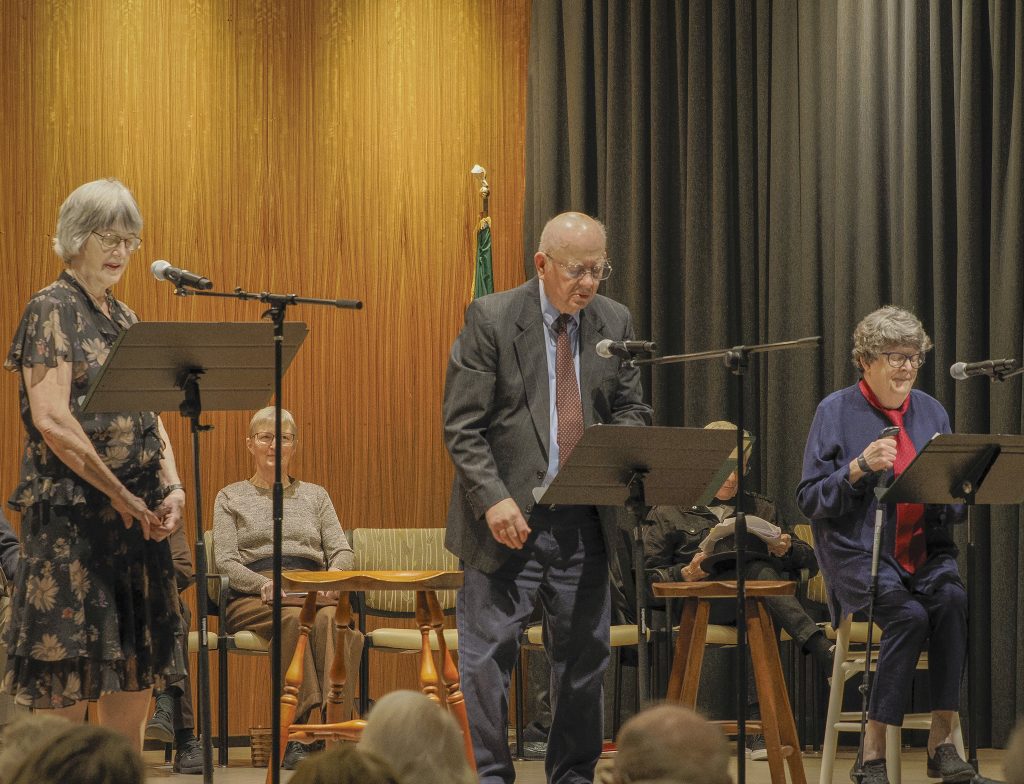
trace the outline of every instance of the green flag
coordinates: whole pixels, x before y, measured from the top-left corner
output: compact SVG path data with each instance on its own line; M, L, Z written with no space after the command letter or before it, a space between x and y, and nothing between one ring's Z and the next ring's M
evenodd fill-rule
M474 280L472 295L474 299L494 292L491 239L491 220L489 216L481 219L477 228L477 239Z

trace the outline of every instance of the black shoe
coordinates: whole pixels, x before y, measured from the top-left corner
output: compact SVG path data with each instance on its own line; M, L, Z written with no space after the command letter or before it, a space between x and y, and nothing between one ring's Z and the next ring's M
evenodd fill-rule
M928 754L927 769L927 775L931 778L941 778L944 784L955 784L963 782L970 782L975 776L974 768L961 758L952 743L945 743L936 747L934 756Z
M758 761L763 761L768 759L765 739L763 735L758 734L747 736L746 747L751 760Z
M543 760L546 758L548 745L546 741L525 741L523 744L523 758L529 760Z
M550 727L536 720L531 722L523 730L523 741L535 741L546 742L550 731Z
M173 761L173 772L185 774L199 774L203 772L203 749L197 738L193 735L188 739L178 744Z
M296 741L289 741L286 746L284 758L281 767L285 770L295 770L298 765L309 755L310 749L306 746Z
M146 725L145 732L145 738L171 744L175 738L172 713L168 703L173 704L168 696L165 702L163 694L157 700L157 709Z
M856 782L860 781L860 784L889 784L889 780L887 775L886 760L883 758L864 762L863 765L863 776L859 780L856 775L857 769L856 765L852 768L850 773L851 781Z

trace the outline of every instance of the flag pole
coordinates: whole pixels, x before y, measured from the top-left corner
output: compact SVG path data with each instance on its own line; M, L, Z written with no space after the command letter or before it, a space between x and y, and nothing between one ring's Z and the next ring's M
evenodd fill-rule
M482 201L482 206L476 226L476 245L473 280L470 295L470 300L494 292L491 235L491 220L489 216L489 202L490 188L486 178L486 170L478 164L472 167L470 173L479 180L479 191Z

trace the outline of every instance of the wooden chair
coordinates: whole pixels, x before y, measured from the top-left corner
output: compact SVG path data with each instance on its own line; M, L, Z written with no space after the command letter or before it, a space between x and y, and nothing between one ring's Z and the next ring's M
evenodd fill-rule
M783 761L787 762L792 784L806 784L799 741L783 675L773 625L764 600L768 596L793 595L796 583L788 581L746 581L746 627L762 720L746 722L747 731L759 732L764 735L772 784L784 784L786 777ZM736 598L736 583L732 581L699 581L701 582L653 583L652 588L655 597L683 599L682 614L668 690L667 699L695 708L707 632L711 599ZM717 722L727 733L737 734L737 722Z
M424 570L454 571L459 569L457 558L444 547L445 528L356 528L348 536L354 551L353 571ZM371 659L374 653L419 655L421 639L418 629L393 626L383 626L368 631L366 621L371 617L392 619L403 618L416 619L416 597L412 592L389 591L368 591L353 596L353 609L358 615L358 629L365 634L364 652L359 671L359 712L364 715L369 708ZM441 591L437 597L444 615L455 615L455 591ZM458 634L455 628L443 630L444 643L448 651L458 651ZM432 640L432 648L437 651L437 640Z
M293 724L304 673L304 655L310 631L316 615L317 591L338 591L340 595L335 617L338 629L347 628L352 618L351 593L368 591L403 591L415 593L420 640L420 682L423 693L451 713L462 728L466 758L475 771L475 762L464 701L459 682L458 671L447 648L443 632L443 614L436 594L437 590L457 590L463 583L462 571L424 571L288 571L283 574L283 587L286 591L307 593L299 623L299 636L294 655L286 673L281 703L281 729L280 746L282 758L287 741L296 740L308 743L318 739L358 741L365 723L362 719L340 722L342 693L348 677L345 665L346 636L339 634L328 677L327 721L323 724ZM431 632L436 642L440 665L435 664ZM272 778L268 767L267 782Z
M228 708L229 690L228 686L229 664L229 654L252 656L270 656L269 641L250 631L240 631L230 635L226 630L226 611L230 584L228 576L218 573L212 530L203 533L208 567L208 603L206 614L217 618L217 629L208 633L208 649L218 654L218 675L217 679L218 699L218 766L225 767L228 763L229 719ZM190 652L199 652L199 631L189 631L188 646ZM199 728L204 733L206 728Z

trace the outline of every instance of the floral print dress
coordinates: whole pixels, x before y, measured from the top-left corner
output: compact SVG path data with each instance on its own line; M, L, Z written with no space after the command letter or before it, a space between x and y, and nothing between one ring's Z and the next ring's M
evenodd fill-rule
M32 421L23 375L41 374L65 360L73 365L69 407L104 462L124 485L153 508L163 499L158 474L163 450L155 412L81 413L89 385L98 375L119 335L138 319L130 309L107 293L109 319L72 276L65 271L56 282L38 292L28 303L3 367L19 374L21 415L26 435L19 483L8 504L22 513L21 537L23 558L15 583L8 637L9 661L4 684L19 704L40 708L59 708L115 691L136 691L181 678L185 671L175 639L183 633L169 543L146 541L137 522L127 530L108 497L81 478L52 453Z

